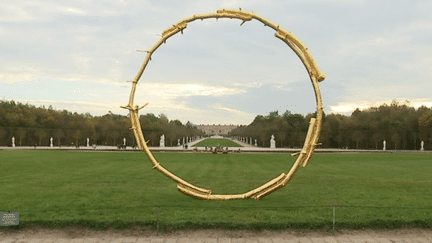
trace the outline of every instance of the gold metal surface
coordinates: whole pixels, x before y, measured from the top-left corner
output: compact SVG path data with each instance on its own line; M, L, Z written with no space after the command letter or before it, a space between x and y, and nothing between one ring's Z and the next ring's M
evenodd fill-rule
M150 50L146 51L147 55L138 73L132 82L132 88L128 105L121 107L129 110L131 115L132 129L139 148L146 153L148 157L153 164L153 168L156 169L178 183L177 187L180 192L195 198L207 200L225 200L248 199L254 199L259 200L266 196L287 185L290 180L300 166L306 167L310 160L318 143L319 136L321 129L323 110L322 99L318 83L324 80L326 76L319 68L306 46L295 36L278 25L254 13L251 13L240 10L226 9L220 9L215 13L195 15L189 18L184 19L162 32L162 37ZM148 103L141 107L134 105L134 98L137 84L153 54L167 39L179 32L183 33L183 30L187 28L187 24L198 19L207 19L210 18L233 18L243 20L242 24L253 19L257 20L276 31L275 36L287 44L298 56L307 70L314 89L317 107L317 117L311 119L306 139L303 148L301 152L292 154L294 156L298 156L297 160L287 174L283 173L261 186L246 193L241 194L219 195L212 194L211 190L198 187L187 182L173 174L158 163L149 149L143 135L139 120L138 111L146 106Z

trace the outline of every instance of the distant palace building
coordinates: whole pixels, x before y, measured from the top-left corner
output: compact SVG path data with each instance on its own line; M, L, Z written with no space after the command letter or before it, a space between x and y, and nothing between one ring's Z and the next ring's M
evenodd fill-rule
M207 135L227 135L234 129L240 127L237 125L214 125L216 124L210 125L206 125L200 124L202 125L196 125L197 128L201 130Z

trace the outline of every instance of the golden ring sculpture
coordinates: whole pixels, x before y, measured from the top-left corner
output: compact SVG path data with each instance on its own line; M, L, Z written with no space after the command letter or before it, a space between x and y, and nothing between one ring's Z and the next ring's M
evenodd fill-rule
M133 132L139 148L146 153L148 157L153 164L153 168L158 170L173 180L177 182L177 187L180 192L198 199L207 200L227 200L250 199L259 200L266 196L287 185L300 166L306 167L310 160L315 148L318 144L319 135L321 130L323 111L322 99L318 83L324 80L326 76L319 68L306 46L295 36L278 25L254 13L250 13L242 10L224 9L219 9L216 13L192 15L194 16L184 19L164 31L161 38L150 50L146 51L147 55L138 73L132 82L132 88L128 105L120 107L130 110L130 114ZM314 89L317 107L317 114L316 118L311 118L305 142L301 152L290 154L298 157L288 173L283 173L259 187L243 194L236 194L218 195L212 194L211 189L207 189L196 186L175 175L163 167L154 157L145 141L139 120L138 111L148 105L148 103L143 106L134 105L134 98L137 84L153 54L167 39L179 32L183 33L188 23L200 19L208 19L210 18L226 18L243 20L242 25L247 21L255 19L276 31L275 36L284 42L295 52L302 62L308 73Z

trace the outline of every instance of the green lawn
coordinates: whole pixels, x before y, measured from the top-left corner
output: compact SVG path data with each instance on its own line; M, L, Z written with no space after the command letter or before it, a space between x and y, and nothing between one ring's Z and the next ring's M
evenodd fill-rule
M226 139L206 139L192 146L195 147L206 147L204 146L211 147L215 147L218 145L222 147L243 147L243 146L233 141Z
M52 151L14 151L0 150L0 176L1 180L0 211L20 211L20 228L29 223L52 226L61 226L77 224L103 228L109 224L119 228L135 223L155 226L159 220L161 227L226 227L230 228L247 227L259 228L318 227L331 226L333 221L333 205L336 205L336 227L396 227L408 224L432 228L432 154L315 154L307 168L301 167L288 185L260 201L250 200L228 201L201 201L182 194L176 190L176 183L154 169L144 153ZM288 154L232 154L224 155L181 153L156 153L155 156L162 165L180 177L200 187L211 188L214 194L244 193L289 170L296 159Z

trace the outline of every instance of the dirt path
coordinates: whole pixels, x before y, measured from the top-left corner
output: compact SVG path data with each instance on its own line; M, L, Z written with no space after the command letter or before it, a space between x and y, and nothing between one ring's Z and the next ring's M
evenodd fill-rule
M0 228L0 239L3 237L12 237L20 239L37 238L61 238L66 239L83 238L119 238L132 237L136 238L147 237L182 238L298 238L345 237L365 238L369 237L378 238L416 238L420 237L432 240L432 228L425 229L423 228L408 228L410 227L395 229L363 229L359 230L347 229L336 229L335 234L332 229L312 230L305 229L303 230L297 229L277 230L273 231L265 230L260 231L240 230L212 229L203 229L195 230L191 229L183 230L168 230L162 233L157 233L154 228L137 225L133 225L129 229L119 230L111 228L106 230L96 230L87 228L80 226L72 226L56 229L39 226L29 226L21 230L14 230L6 228Z

